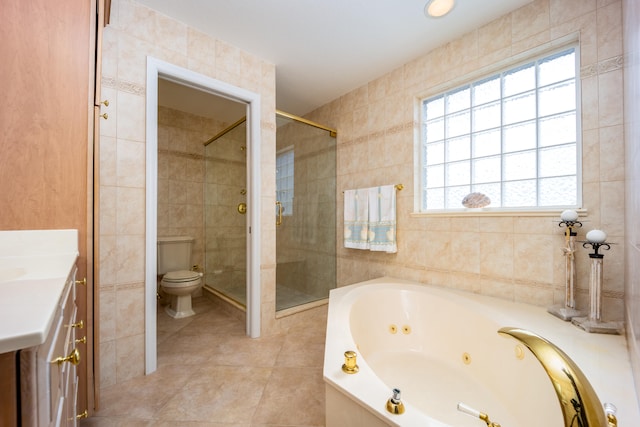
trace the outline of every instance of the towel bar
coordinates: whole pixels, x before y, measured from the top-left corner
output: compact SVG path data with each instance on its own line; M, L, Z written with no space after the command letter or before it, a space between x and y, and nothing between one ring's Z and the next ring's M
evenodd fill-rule
M399 191L403 190L404 186L404 185L400 183L401 184L398 184L394 185L395 189L398 191ZM344 194L344 191L341 192Z

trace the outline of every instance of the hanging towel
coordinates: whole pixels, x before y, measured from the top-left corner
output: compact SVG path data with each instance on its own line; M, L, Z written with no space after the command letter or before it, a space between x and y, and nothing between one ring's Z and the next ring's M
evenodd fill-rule
M346 190L344 193L344 244L345 248L362 249L369 249L368 234L368 189L358 189L356 190Z
M397 253L396 230L396 191L394 185L387 185L378 187L368 188L368 195L369 217L368 235L369 247L371 251L382 251L390 253Z

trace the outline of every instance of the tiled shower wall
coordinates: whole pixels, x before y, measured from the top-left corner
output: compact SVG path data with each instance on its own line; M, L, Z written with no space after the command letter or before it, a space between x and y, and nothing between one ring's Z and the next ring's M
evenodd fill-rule
M193 237L195 241L192 247L191 263L204 266L204 187L205 177L204 142L224 128L224 123L165 107L158 107L158 237L183 235Z
M635 0L625 0L623 5L625 52L625 122L626 196L626 211L625 220L627 231L625 246L627 253L625 273L626 281L625 291L627 330L627 336L636 386L636 390L640 390L640 220L640 70L640 4Z
M147 55L260 94L261 99L261 191L263 195L262 206L270 207L263 212L261 275L263 299L261 308L263 333L270 333L279 326L275 318L275 230L272 207L275 201L275 66L269 63L129 0L112 0L111 21L103 32L102 73L102 97L111 103L103 109L110 117L100 122L99 257L98 297L99 301L99 361L101 386L108 386L144 374L145 343L145 233L146 67ZM182 153L180 159L190 159L190 153Z
M624 181L622 4L620 0L535 0L529 4L420 57L316 110L308 118L338 129L338 195L344 189L402 183L406 187L398 193L398 254L375 253L343 248L342 202L338 207L338 286L344 285L384 275L388 275L545 306L564 302L563 230L558 227L560 211L547 215L512 214L501 216L467 214L438 216L415 214L417 188L414 181L414 161L418 157L414 144L419 132L419 100L480 77L522 59L530 50L558 47L568 38L580 39L583 187L584 227L578 231L578 239L583 241L586 231L597 228L607 231L609 242L624 243ZM623 320L624 264L625 245L617 244L606 252L604 262L603 317L610 320ZM580 247L577 256L577 307L587 308L589 259L587 250Z

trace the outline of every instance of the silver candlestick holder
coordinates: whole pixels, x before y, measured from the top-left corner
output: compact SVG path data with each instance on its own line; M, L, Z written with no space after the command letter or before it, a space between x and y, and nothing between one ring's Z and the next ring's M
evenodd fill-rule
M573 229L582 227L582 223L578 221L578 213L573 210L564 210L561 215L561 220L558 225L565 228L565 245L562 249L565 259L565 299L564 304L555 305L548 308L548 312L563 320L568 321L575 317L584 316L584 312L576 309L575 304L576 263L575 262L575 245L577 233Z
M598 252L600 249L609 250L611 246L606 241L606 233L600 230L592 230L586 234L587 241L582 243L584 248L590 247L595 251L589 254L591 265L590 269L589 296L590 303L588 316L584 317L575 317L570 321L588 332L593 333L620 334L621 326L619 322L604 322L601 317L602 307L603 260L604 255Z

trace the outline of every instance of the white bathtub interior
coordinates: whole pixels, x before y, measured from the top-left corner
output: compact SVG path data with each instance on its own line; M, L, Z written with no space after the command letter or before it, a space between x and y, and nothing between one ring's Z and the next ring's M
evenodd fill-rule
M348 412L362 418L372 416L383 425L481 427L485 423L458 411L455 406L460 402L486 413L503 427L563 426L562 412L550 379L534 355L515 339L499 335L496 331L505 326L523 327L544 336L564 350L586 374L602 401L616 404L619 410L618 419L634 421L630 425L640 425L640 420L623 337L589 334L550 315L542 308L395 279L383 278L333 290L330 299L325 360L325 380L327 384L327 426L339 425L335 411ZM393 388L400 388L407 411L401 415L388 414L384 408ZM348 376L340 368L345 350L356 350L360 373ZM371 418L367 422L348 425L369 425Z
M459 302L441 296L408 290L381 289L372 291L363 296L352 306L350 320L351 331L359 352L368 365L387 386L400 389L406 400L419 410L438 420L460 427L477 426L479 421L455 409L458 401L489 414L500 414L500 424L523 426L521 420L529 418L532 412L538 414L532 425L551 425L554 419L561 419L561 411L551 384L542 367L532 354L525 353L521 344L496 334L503 325L484 316L481 308L469 301Z

